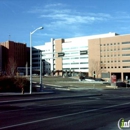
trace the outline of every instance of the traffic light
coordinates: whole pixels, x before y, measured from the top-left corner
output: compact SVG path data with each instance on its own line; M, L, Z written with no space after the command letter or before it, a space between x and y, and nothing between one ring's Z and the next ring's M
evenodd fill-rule
M84 55L88 54L88 51L86 50L81 50L80 53L80 55Z
M63 52L59 52L58 55L58 57L62 57L66 54Z

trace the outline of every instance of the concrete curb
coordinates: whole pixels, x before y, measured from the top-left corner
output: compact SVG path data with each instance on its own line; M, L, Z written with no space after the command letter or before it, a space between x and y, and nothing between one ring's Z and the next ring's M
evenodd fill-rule
M52 91L48 92L32 92L31 94L29 93L23 93L25 94L19 93L0 93L0 97L4 96L2 97L6 96L4 97L8 96L6 97L15 96L26 96L37 95L50 94L54 94L54 92Z

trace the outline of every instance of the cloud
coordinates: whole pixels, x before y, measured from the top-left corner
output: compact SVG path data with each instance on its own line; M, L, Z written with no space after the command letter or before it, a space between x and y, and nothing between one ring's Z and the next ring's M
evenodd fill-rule
M92 31L91 31L93 27L94 26L99 30L102 28L102 30L105 30L103 26L102 26L103 24L105 25L113 23L114 26L114 23L117 27L119 24L120 23L130 21L130 15L125 12L115 12L111 14L107 13L97 12L95 13L90 11L90 12L82 10L83 9L77 10L79 11L70 8L68 4L68 7L66 4L58 3L53 3L55 4L50 4L43 6L39 7L35 7L31 10L27 12L31 13L35 13L40 20L41 22L43 19L43 23L45 27L51 34L43 34L41 35L48 36L52 36L56 37L56 35L60 36L60 32L62 31L62 35L69 36L67 37L72 37L73 34L74 38L76 36L80 36L85 35L86 31L88 33L92 33ZM109 31L110 27L109 29L105 29ZM101 25L101 27L97 26L100 25ZM124 28L121 29L125 29L125 26ZM87 30L84 29L87 28ZM93 26L91 26L92 24ZM99 33L101 32L97 32Z
M58 26L62 24L60 23L67 24L90 24L94 22L103 21L104 21L110 18L111 16L109 14L97 13L85 13L81 11L82 12L78 12L75 10L70 9L72 8L67 8L67 5L65 5L61 3L56 3L54 4L50 4L46 5L43 7L36 7L30 11L28 12L31 13L37 13L39 16L39 18L49 19L47 20L53 23L54 21L56 21L54 22L58 24Z

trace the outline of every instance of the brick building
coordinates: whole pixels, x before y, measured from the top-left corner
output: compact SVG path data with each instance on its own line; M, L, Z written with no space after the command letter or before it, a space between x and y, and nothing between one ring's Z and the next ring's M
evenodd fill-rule
M14 61L15 62L16 62L17 67L25 67L26 63L28 59L27 58L27 49L26 44L12 41L8 41L4 42L1 42L0 45L2 47L1 51L2 59L1 57L2 61L2 66L1 64L2 68L2 71L6 71L7 66L10 60Z

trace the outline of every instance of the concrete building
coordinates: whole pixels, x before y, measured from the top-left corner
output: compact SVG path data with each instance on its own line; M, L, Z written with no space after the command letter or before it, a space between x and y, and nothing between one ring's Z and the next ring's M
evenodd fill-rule
M88 42L90 39L101 38L110 37L114 37L118 34L114 33L106 33L108 34L103 34L88 36L72 38L62 39L55 39L54 44L54 53L63 52L65 53L65 56L61 58L55 58L54 61L54 69L55 71L59 70L60 71L59 75L63 74L62 71L66 71L71 73L71 75L73 71L79 73L79 72L86 73L88 76L89 70L89 53L84 55L81 54L81 51L88 51L89 49ZM57 57L58 57L57 53L56 56Z
M89 57L89 54L83 55L82 56L81 51L88 51L88 41L89 39L100 38L116 36L118 34L114 33L106 33L108 34L103 34L88 36L72 38L62 39L51 39L51 41L44 44L45 45L38 46L34 46L35 50L34 50L32 55L33 63L33 67L37 67L39 68L40 59L39 52L35 49L43 51L42 52L42 59L44 59L44 73L49 73L49 75L52 71L55 72L55 75L63 75L64 72L70 73L74 72L76 73L83 72L87 74L89 73L89 65L88 61ZM64 57L58 57L58 53L60 53L60 52L65 54Z
M54 48L53 50L54 45L54 41L55 40L51 39L51 42L48 42L43 45L35 46L33 47L32 54L32 66L33 70L36 70L36 69L40 71L40 53L41 51L42 59L42 65L43 65L42 67L43 71L42 69L43 74L52 74L50 73L54 70L53 61L54 61L53 58L54 58L53 55L54 51L53 53ZM37 71L33 72L35 73Z
M121 79L122 81L126 79L126 78L130 79L130 35L117 35L115 36L103 38L101 38L93 39L89 40L89 52L88 50L89 56L89 63L93 62L98 61L100 63L99 70L101 67L101 69L99 76L102 73L109 73L111 76L112 74L116 75L118 81L119 80ZM91 76L91 72L89 70L89 72ZM91 66L89 68L91 71ZM96 67L97 65L98 67L98 63L96 62L97 63ZM94 71L96 71L95 69Z

